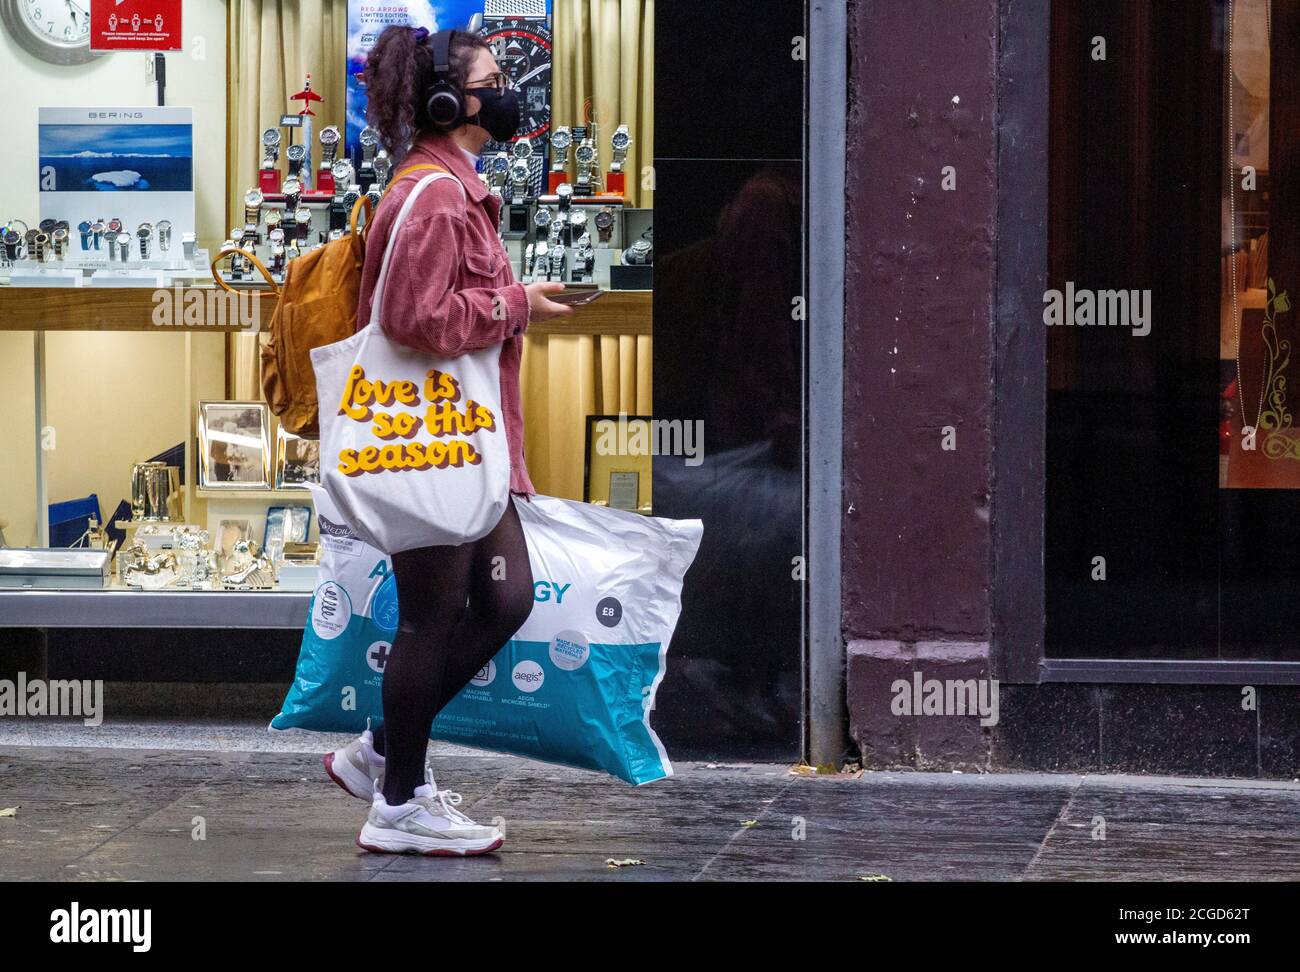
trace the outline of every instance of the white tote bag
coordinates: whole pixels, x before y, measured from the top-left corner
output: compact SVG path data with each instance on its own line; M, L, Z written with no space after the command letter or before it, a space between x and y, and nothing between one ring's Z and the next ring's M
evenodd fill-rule
M399 228L423 189L436 179L455 177L439 171L423 177L410 193L392 226L373 295L369 324L347 339L311 350L320 407L321 485L360 538L387 554L432 545L457 545L481 539L497 525L509 501L510 459L500 401L499 345L450 358L414 350L390 340L381 326L382 298Z

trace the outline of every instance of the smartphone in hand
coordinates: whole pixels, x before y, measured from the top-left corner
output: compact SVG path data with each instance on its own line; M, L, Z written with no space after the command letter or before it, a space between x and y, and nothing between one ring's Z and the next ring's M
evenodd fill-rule
M568 290L548 296L547 299L554 302L576 306L583 306L591 303L600 298L606 292L599 289L588 288Z

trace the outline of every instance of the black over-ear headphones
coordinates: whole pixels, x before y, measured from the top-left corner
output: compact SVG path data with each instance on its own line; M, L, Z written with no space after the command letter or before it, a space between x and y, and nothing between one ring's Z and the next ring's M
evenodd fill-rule
M462 91L449 81L451 43L457 31L443 30L434 34L430 39L434 64L434 79L429 91L426 104L428 117L436 129L448 132L458 127L465 119L465 103Z

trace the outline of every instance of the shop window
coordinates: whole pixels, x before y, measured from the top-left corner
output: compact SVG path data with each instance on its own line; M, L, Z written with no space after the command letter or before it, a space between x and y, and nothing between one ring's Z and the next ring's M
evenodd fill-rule
M79 13L60 10L56 29L5 5L0 41L12 101L6 149L13 168L0 193L0 389L10 421L0 428L0 548L38 548L43 574L10 549L0 555L0 637L5 626L239 627L261 648L260 628L301 629L313 597L324 540L308 487L326 462L311 426L267 396L266 333L276 301L258 265L278 284L295 261L345 237L357 198L381 195L402 166L366 127L365 94L356 78L378 33L395 22L417 29L476 25L521 102L515 136L482 147L477 175L502 201L498 241L489 223L467 265L466 279L498 276L507 259L518 282L548 280L605 291L571 318L532 322L520 341L524 456L537 493L704 523L705 536L686 596L655 718L668 744L792 759L800 742L803 581L803 412L804 300L804 0L780 0L754 19L752 0L392 0L326 0L306 5L234 0L184 5L184 23L131 34L132 51L92 54ZM313 306L350 329L331 291ZM176 42L156 58L142 49L169 37ZM277 364L284 376L301 361L288 352ZM627 454L597 453L610 440Z
M1300 8L1266 0L1205 0L1176 4L1139 0L1070 0L1052 3L1051 40L1048 352L1046 530L1047 658L1299 660L1300 605L1291 594L1300 578L1300 431L1296 430L1295 298L1300 295L1300 140L1300 62L1285 55L1300 41Z

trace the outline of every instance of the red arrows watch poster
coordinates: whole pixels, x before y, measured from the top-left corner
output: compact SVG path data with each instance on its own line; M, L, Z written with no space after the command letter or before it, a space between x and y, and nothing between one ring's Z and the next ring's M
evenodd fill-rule
M90 9L90 47L93 52L132 51L178 51L182 49L181 21L182 0L88 0Z

